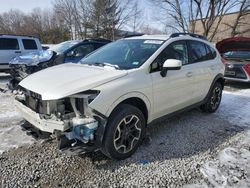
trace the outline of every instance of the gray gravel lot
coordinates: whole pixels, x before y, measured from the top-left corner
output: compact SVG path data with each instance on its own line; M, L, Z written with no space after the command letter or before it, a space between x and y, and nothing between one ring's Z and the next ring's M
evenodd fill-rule
M32 144L22 146L16 149L12 149L0 155L0 187L92 187L201 187L229 187L250 186L249 179L250 179L249 170L250 158L247 153L250 149L250 143L247 139L250 135L247 131L249 125L247 121L244 121L244 113L240 114L236 117L235 113L229 113L237 110L238 106L234 107L230 101L237 104L242 107L250 105L250 98L247 96L235 96L230 93L225 93L221 106L218 112L214 114L205 114L196 109L179 115L169 119L164 119L151 125L148 130L150 136L133 156L128 159L121 161L114 161L107 158L99 152L86 154L79 156L71 156L58 152L55 140L37 141ZM235 159L240 159L238 163L226 163L229 155L224 155L223 152L228 150L229 147L233 149ZM237 92L237 88L230 91ZM0 127L3 126L0 119ZM244 166L240 161L244 160ZM9 126L13 125L12 121Z

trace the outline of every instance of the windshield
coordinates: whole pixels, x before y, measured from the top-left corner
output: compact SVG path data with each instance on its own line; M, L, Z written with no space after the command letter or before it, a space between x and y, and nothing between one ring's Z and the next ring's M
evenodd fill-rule
M50 48L50 50L54 51L61 54L62 53L63 53L70 48L80 42L78 41L65 41L67 42L63 42L56 45Z
M104 66L107 65L117 67L120 69L128 69L137 68L141 66L163 43L165 41L159 40L154 40L134 39L128 39L124 40L119 40L115 42L113 42L105 46L98 50L94 53L81 60L80 64L81 63L91 65L95 65L99 66L100 65Z
M243 59L250 59L250 51L229 51L231 52L227 52L222 55L226 58L235 58L240 59L238 58Z

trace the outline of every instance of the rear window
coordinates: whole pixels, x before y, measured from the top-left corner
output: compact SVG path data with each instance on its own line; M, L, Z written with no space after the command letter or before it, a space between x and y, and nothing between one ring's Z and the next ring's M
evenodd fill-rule
M7 38L0 38L0 50L19 50L19 46L18 41L17 39Z
M232 58L241 59L250 59L250 51L230 51L223 54L224 59L225 58L229 58L230 60L230 58L234 59Z
M35 40L29 39L24 39L22 40L24 47L24 49L29 50L33 50L37 49L37 46Z

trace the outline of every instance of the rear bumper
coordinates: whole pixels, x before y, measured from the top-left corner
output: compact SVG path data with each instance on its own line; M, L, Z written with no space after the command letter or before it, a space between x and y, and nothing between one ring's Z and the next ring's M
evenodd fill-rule
M35 127L40 130L44 132L53 133L56 131L61 131L63 132L69 129L69 125L66 123L62 121L53 120L47 119L42 119L39 114L27 107L17 100L15 100L14 104L19 113L21 114L23 118L33 125Z
M226 74L224 77L225 79L230 81L245 82L250 82L250 77L244 69L242 69L243 73L245 74L245 78L238 78L237 76L235 77L228 77Z
M250 78L245 79L235 78L227 77L225 76L224 78L229 81L233 81L242 82L250 82Z

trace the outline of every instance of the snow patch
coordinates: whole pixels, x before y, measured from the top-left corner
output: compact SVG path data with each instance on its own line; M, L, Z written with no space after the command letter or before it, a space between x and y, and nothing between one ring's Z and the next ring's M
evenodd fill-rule
M233 124L244 128L249 127L250 129L250 89L246 89L248 90L241 90L237 92L224 92L223 95L221 105L216 114L223 118L226 119Z
M13 99L11 95L0 93L0 154L3 152L12 148L15 148L21 146L25 144L32 144L35 140L31 137L26 135L26 133L22 131L20 125L22 120L23 120L21 116L16 111L13 103Z
M231 123L236 126L241 127L245 130L245 136L236 147L228 147L218 153L217 159L209 161L202 166L200 170L203 176L205 181L200 183L199 185L196 184L188 186L196 186L222 188L230 188L237 187L246 188L250 187L250 123L250 89L246 89L235 92L224 92L221 105L219 109L215 115L217 115Z

